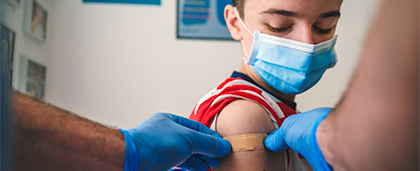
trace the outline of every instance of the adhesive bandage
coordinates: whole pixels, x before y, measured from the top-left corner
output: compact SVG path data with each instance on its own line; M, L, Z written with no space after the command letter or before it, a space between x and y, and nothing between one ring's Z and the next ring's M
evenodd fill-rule
M264 140L267 135L268 134L262 133L257 133L255 134L245 134L232 136L224 137L224 139L225 139L231 143L232 149L233 152L248 151L263 149L265 149L264 142Z

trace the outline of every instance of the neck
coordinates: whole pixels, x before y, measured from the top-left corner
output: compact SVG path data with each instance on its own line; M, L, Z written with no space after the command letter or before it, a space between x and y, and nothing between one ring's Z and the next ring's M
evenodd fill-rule
M255 73L251 67L243 62L241 67L240 72L243 73L249 77L253 80L259 85L270 93L274 95L290 101L294 102L295 95L288 95L281 92L272 87L264 81Z

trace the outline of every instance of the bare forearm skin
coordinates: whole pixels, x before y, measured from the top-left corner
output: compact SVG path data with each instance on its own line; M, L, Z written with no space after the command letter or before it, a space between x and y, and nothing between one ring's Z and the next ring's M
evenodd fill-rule
M69 112L44 103L35 99L13 91L12 101L13 107L13 115L16 121L13 155L14 166L14 170L102 170L123 170L125 158L125 142L123 134L117 129L107 127L75 115Z
M362 55L361 62L351 84L346 96L337 107L320 125L317 131L317 140L327 162L336 170L418 170L419 154L419 57L419 0L408 0L404 1L392 0L385 0L377 14L377 18L366 41L365 49Z

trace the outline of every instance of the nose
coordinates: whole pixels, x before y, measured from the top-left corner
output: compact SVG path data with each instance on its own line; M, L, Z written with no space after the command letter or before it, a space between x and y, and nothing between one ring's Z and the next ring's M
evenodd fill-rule
M310 44L316 44L314 37L313 31L311 26L303 26L295 33L294 37L293 35L295 41L297 41Z

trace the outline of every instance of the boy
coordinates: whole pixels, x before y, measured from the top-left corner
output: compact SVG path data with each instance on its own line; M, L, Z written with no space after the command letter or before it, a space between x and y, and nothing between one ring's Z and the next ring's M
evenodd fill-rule
M335 30L340 14L341 0L233 0L235 6L227 5L224 12L227 25L233 39L241 41L243 54L242 66L239 72L234 72L230 78L206 95L199 101L191 115L190 119L199 121L225 137L247 134L268 134L279 127L285 118L296 113L295 95L304 92L317 83L325 71L335 65L336 61L334 48L336 37L334 36ZM287 150L281 153L274 153L266 149L234 151L228 155L215 170L313 170L305 159L292 150Z

